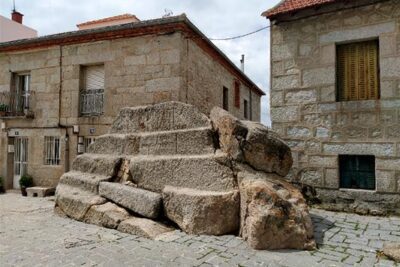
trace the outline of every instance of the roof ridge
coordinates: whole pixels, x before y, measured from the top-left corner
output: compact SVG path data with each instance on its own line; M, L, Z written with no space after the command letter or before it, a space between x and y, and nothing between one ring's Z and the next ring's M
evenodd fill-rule
M105 22L113 21L121 19L125 19L132 18L139 20L136 15L128 13L124 13L124 14L117 15L100 19L92 20L78 24L77 23L78 28L80 26L92 25L93 24Z
M289 13L298 11L303 9L320 6L323 5L336 2L338 2L341 0L282 0L282 1L272 8L262 13L262 16L266 16L267 18L271 19L279 15L281 15Z

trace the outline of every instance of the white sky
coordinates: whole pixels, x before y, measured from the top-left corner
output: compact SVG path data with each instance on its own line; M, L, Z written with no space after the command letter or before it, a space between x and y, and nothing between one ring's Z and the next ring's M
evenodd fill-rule
M270 23L260 13L276 5L280 0L144 0L15 0L18 11L24 14L24 24L37 30L40 35L44 35L75 30L76 24L87 21L127 13L135 14L141 20L157 18L165 15L165 9L171 10L175 16L185 12L190 20L204 33L210 38L222 38L241 35L266 26ZM246 54L245 72L256 84L266 92L267 96L262 98L262 122L269 126L269 30L265 30L255 34L241 39L230 41L215 41L216 45L228 55L235 64L239 65L241 54ZM0 14L9 18L12 7L12 0L0 0Z

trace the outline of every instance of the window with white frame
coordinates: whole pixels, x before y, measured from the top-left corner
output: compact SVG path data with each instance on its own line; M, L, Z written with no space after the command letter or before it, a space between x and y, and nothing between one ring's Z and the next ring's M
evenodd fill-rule
M45 139L45 160L44 164L47 165L60 165L60 161L61 147L60 138L58 137L50 136L46 136Z
M104 96L104 88L105 76L104 65L93 65L89 66L81 66L81 73L82 77L81 81L80 100L80 116L98 116L103 114Z
M84 137L84 153L87 153L88 151L89 146L93 143L94 143L95 139L94 137Z

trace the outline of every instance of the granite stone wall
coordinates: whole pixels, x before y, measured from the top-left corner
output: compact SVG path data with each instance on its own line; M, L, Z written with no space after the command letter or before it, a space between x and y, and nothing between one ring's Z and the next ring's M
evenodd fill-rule
M225 85L231 89L233 99L233 81L236 77L231 72L180 32L136 37L51 47L47 49L41 49L4 53L0 53L0 94L10 92L12 73L30 72L31 76L31 87L30 108L34 116L33 118L0 118L0 123L5 123L6 129L0 130L0 175L6 178L7 188L12 187L14 153L7 152L15 134L28 137L29 141L28 160L28 173L32 175L37 185L54 186L63 172L69 169L73 160L77 155L79 137L95 137L107 133L109 127L121 108L129 106L146 105L168 101L180 101L194 104L207 114L213 106L222 106L222 86ZM105 66L104 115L91 117L81 117L79 113L79 92L82 87L82 67L100 64ZM44 136L54 136L61 137L61 164L57 166L44 166ZM260 96L252 92L253 106L253 120L259 121ZM249 89L242 85L242 98L249 98ZM232 109L236 116L243 119L243 111ZM73 132L73 126L79 126L79 133Z
M337 203L336 208L357 210L364 212L400 209L400 40L400 3L396 1L382 1L381 3L343 10L274 25L271 32L272 62L271 116L273 129L283 137L293 150L294 166L288 179L303 184L314 186L320 198L327 203ZM372 39L379 39L380 93L380 100L336 102L336 45L339 44ZM374 155L376 159L376 191L339 189L339 154L364 155Z

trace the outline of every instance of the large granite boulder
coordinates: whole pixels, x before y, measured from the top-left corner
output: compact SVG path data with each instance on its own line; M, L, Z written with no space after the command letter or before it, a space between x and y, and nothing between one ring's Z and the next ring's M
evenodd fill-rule
M299 191L281 178L287 174L292 164L290 149L277 135L261 124L247 121L241 121L220 108L213 108L210 118L191 105L178 102L168 102L149 106L122 109L112 125L108 134L99 137L89 148L90 153L79 156L72 165L72 170L61 177L56 193L56 211L74 219L153 239L174 229L166 225L173 225L190 234L205 234L209 235L240 234L254 249L278 249L282 248L313 249L314 245L311 220L304 200Z
M312 223L305 200L299 191L293 186L281 178L274 174L268 174L246 170L243 170L238 173L241 202L241 235L248 243L252 247L256 249L315 249L316 245L313 236L313 228Z
M286 176L288 174L293 162L291 151L289 147L280 139L278 135L260 123L248 121L241 121L236 118L226 111L218 107L214 107L211 112L210 117L214 127L218 133L221 150L226 153L234 160L247 163L255 169L269 173L275 173L282 176Z
M400 263L400 243L385 243L382 251L385 256L394 261Z

